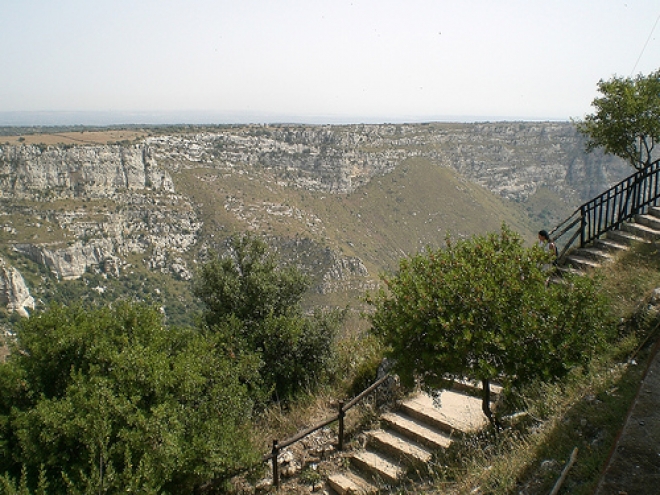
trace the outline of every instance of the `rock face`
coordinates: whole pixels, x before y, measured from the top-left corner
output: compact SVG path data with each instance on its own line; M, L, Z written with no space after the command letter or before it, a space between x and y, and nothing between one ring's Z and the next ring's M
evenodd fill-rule
M0 147L0 198L93 197L106 197L123 190L149 189L173 192L173 185L170 175L157 167L148 147L143 145L127 147L115 146L52 147L22 146Z
M183 167L250 168L271 170L282 184L308 189L345 194L352 192L375 177L390 171L407 158L424 157L441 166L452 168L468 179L508 199L524 201L540 187L547 187L577 206L631 173L631 168L620 159L599 153L589 154L584 153L584 140L571 123L553 122L530 123L518 122L500 123L322 126L250 126L184 136L160 136L145 139L153 156L162 167Z
M4 259L0 258L0 304L4 305L9 312L15 312L25 317L29 316L27 310L35 308L35 302L28 289L22 276L18 270L8 265Z
M94 146L64 147L14 146L0 147L0 199L4 216L19 214L34 220L31 224L38 238L40 230L59 230L64 232L57 243L19 242L15 249L48 268L58 279L69 280L78 278L90 269L111 275L118 275L123 265L122 258L131 254L143 254L151 268L173 273L180 278L191 277L186 262L178 256L197 242L197 235L201 225L192 206L187 199L176 195L171 175L157 164L147 145L133 146ZM13 224L4 224L3 229L10 234L17 232ZM84 202L94 200L94 210L88 210Z
M48 267L55 276L64 280L72 280L80 277L90 268L101 268L106 272L106 264L116 267L116 257L113 256L114 248L112 241L105 239L96 239L85 245L79 241L68 247L54 250L49 249L45 246L31 245L16 245L15 249L38 263Z

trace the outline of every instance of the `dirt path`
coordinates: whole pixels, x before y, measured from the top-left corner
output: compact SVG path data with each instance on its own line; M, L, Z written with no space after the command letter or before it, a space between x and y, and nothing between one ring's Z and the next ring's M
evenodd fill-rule
M655 346L651 360L623 429L618 439L609 461L594 495L657 495L660 491L660 351L660 340Z

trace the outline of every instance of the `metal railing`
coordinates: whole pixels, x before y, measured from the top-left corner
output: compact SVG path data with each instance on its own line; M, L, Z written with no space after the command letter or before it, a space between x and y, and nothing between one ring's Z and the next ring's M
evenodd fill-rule
M277 459L281 450L301 440L312 433L336 421L339 421L338 436L338 450L343 450L344 442L344 421L346 412L355 406L368 395L393 376L388 373L379 379L347 403L343 401L338 402L338 410L337 414L316 425L309 428L298 433L294 436L282 442L277 440L273 440L271 452L263 456L261 461L264 462L272 461L273 479L273 486L279 487L280 481ZM200 486L195 490L195 494L199 495L207 493L228 479L224 477L210 480ZM230 475L233 476L243 474L254 468L254 466L239 467Z
M660 163L656 161L652 163L645 169L638 171L598 196L580 206L572 215L562 222L550 232L550 236L558 246L559 252L558 258L560 262L573 245L579 240L578 247L584 247L608 231L619 229L622 224L638 215L646 212L649 206L656 205L660 196Z
M386 381L391 378L391 374L386 374L347 403L343 401L339 401L337 414L329 418L318 424L300 432L294 436L282 442L278 442L278 440L273 440L271 452L262 457L262 462L272 461L273 481L273 486L279 487L279 475L277 458L281 450L301 440L312 433L338 420L338 444L337 449L341 451L344 445L344 419L347 411L352 408L368 395L378 388Z

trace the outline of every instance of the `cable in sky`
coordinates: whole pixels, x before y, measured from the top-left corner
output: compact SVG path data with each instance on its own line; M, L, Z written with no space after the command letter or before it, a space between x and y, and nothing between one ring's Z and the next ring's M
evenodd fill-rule
M658 23L659 20L660 22L660 14L659 14L647 39L637 60L631 72L630 78L631 77L632 77L635 70L648 44Z

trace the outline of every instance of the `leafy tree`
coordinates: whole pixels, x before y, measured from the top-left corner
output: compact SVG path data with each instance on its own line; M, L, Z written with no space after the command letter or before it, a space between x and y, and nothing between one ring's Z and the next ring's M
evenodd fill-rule
M270 316L279 317L295 313L302 296L308 287L308 280L296 267L280 267L277 258L264 241L250 235L231 237L230 242L230 254L224 257L212 260L202 266L194 291L206 306L205 319L210 326L225 320L229 316L233 316L248 324L261 322Z
M261 361L261 385L276 398L286 398L304 388L311 388L328 373L333 352L334 335L342 318L342 314L316 312L312 315L304 315L300 304L302 296L308 288L307 278L295 267L280 266L277 258L264 241L249 235L231 237L229 254L205 263L200 270L194 286L194 292L206 306L204 317L207 328L222 335L236 353L258 356Z
M419 377L427 387L437 386L448 380L467 377L483 381L483 411L491 422L495 422L490 407L489 385L492 380L502 380L507 387L516 387L535 379L550 379L561 376L575 365L585 361L604 339L608 329L606 305L596 292L593 282L586 277L567 280L564 284L546 286L547 275L541 268L550 258L539 247L525 248L520 237L503 226L499 234L493 233L453 243L448 237L445 249L427 251L400 262L399 272L395 276L382 278L387 288L367 299L376 308L371 317L374 331L387 347L403 382L410 384Z
M251 442L249 418L253 405L245 384L255 372L255 363L231 357L220 340L191 329L169 329L162 327L159 311L145 305L131 305L124 303L113 309L84 310L80 308L53 307L22 322L18 327L15 346L6 363L0 365L0 474L0 492L11 492L12 479L32 488L48 486L47 493L192 493L196 487L209 480L230 476L237 468L256 462L258 456Z
M594 99L592 105L596 111L577 124L577 129L587 137L587 152L602 146L606 152L624 159L636 169L641 170L659 161L660 157L655 147L660 139L660 69L645 77L641 74L634 78L613 77L610 81L601 80L598 84L598 90L604 96Z

